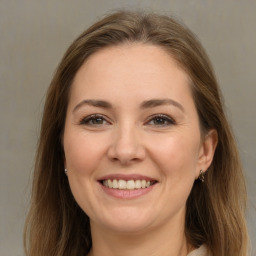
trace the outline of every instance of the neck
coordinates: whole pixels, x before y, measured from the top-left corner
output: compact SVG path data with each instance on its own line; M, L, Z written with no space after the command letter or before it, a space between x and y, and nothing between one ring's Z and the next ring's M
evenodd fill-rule
M88 256L121 256L131 256L129 255L138 256L186 256L189 252L188 244L186 238L185 239L184 225L180 226L180 222L178 221L175 223L165 223L160 227L149 229L145 231L131 233L119 232L100 227L100 228L95 224L91 222L92 240L93 244L90 252ZM178 223L179 225L175 224Z

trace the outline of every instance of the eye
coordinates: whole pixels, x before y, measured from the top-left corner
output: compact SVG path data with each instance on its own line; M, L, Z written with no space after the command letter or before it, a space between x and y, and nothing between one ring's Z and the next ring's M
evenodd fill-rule
M100 126L105 125L110 123L105 119L106 118L102 115L96 114L88 116L84 118L80 121L81 126L82 125L95 126Z
M175 121L170 117L166 115L162 114L157 114L150 118L148 122L147 123L148 125L155 126L161 126L159 127L174 125L175 123Z

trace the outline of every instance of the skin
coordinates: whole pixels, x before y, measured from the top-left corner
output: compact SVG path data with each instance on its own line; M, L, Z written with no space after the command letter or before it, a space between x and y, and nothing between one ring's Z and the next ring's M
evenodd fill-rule
M193 99L188 76L169 54L159 47L145 44L123 44L125 45L111 47L101 50L91 56L82 66L77 73L71 88L70 99L68 106L64 134L65 166L68 170L68 178L73 195L80 206L90 218L93 246L89 255L123 255L141 256L146 255L177 256L187 255L191 249L186 240L184 232L185 205L194 182L198 177L200 170L206 171L212 160L217 141L217 135L215 131L210 131L207 135L201 134L198 116ZM158 181L149 192L136 198L128 199L115 198L105 192L98 180L104 175L135 174L144 175ZM153 99L168 99L173 101L156 106L151 104L142 106L143 102ZM109 103L111 107L100 104L96 106L82 102L86 100L100 100ZM98 118L88 119L89 115L99 114ZM158 118L154 115L165 115Z

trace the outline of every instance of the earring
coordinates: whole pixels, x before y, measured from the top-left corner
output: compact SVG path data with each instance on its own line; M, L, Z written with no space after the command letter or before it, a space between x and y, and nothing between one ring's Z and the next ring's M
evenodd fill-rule
M204 173L201 169L200 172L198 179L199 177L199 181L200 179L202 183L203 182L205 181L205 171Z
M67 176L67 174L68 170L65 168L64 171Z

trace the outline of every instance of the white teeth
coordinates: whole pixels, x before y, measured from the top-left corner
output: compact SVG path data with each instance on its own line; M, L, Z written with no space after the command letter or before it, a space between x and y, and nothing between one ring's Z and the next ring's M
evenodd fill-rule
M124 189L131 190L144 188L148 188L151 184L151 182L150 181L142 180L130 180L126 181L121 179L119 180L116 179L112 180L108 179L103 181L103 185L109 188L119 189L124 190Z
M112 184L113 188L118 188L119 186L118 185L118 181L115 179L114 179Z
M127 189L131 190L135 189L135 184L134 180L130 180L128 181L127 182Z
M127 182L124 180L119 180L118 184L119 182L119 184L118 188L121 189L126 189L127 187Z
M142 187L141 182L140 180L136 180L135 183L135 187L136 189L140 189Z
M113 188L113 184L111 180L109 178L107 181L107 185L109 188Z

